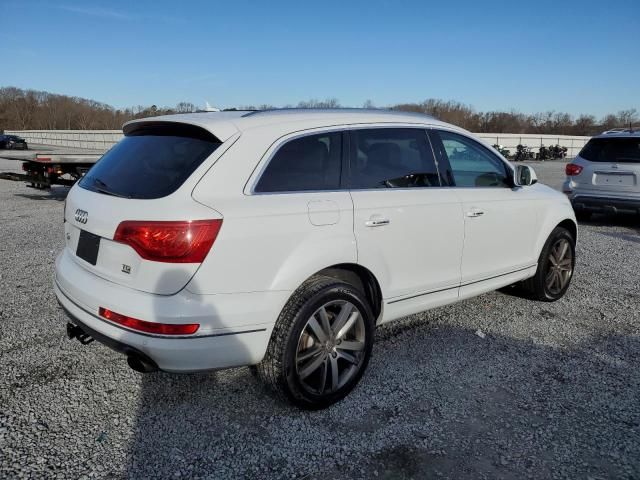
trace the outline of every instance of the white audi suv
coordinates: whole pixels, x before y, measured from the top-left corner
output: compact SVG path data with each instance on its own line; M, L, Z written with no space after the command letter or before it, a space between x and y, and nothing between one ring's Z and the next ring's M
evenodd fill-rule
M561 299L569 286L574 269L577 224L568 198L538 182L530 166L512 167L501 155L466 131L424 115L378 110L282 110L273 111L197 113L135 120L124 125L125 138L105 154L67 196L64 219L66 246L56 260L54 289L59 302L68 314L67 334L87 343L95 339L127 355L129 365L137 371L189 372L252 365L260 377L299 407L323 408L344 397L359 382L371 355L375 328L382 323L517 283L530 298L546 301Z

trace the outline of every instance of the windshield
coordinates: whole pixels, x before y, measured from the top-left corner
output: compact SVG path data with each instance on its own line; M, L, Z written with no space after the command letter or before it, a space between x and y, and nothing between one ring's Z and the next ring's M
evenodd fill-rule
M141 199L152 199L164 197L178 189L193 172L221 143L212 135L198 128L185 125L143 127L130 133L103 156L79 183L82 188L100 193L122 197Z
M640 163L640 137L611 137L609 138L594 138L589 141L581 151L579 155L583 158L590 161L597 162L627 163Z

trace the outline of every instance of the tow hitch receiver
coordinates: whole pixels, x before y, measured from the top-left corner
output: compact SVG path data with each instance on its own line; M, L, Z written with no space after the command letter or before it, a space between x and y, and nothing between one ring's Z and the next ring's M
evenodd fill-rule
M79 327L71 323L67 323L66 332L67 330L67 338L72 339L77 338L81 344L86 345L94 341L94 338L87 334Z

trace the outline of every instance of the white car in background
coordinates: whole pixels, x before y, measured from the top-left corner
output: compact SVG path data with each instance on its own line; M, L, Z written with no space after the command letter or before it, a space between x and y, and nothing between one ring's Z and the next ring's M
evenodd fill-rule
M631 213L640 214L640 130L631 129L625 130L620 129L606 132L589 140L576 158L566 166L567 178L562 189L569 197L579 219L588 220L593 213Z
M567 197L538 182L531 167L520 165L515 169L494 150L466 131L423 115L375 110L292 110L184 114L137 120L124 125L125 138L113 148L70 190L65 207L65 247L56 261L54 289L60 303L69 314L68 335L86 342L96 339L127 355L130 366L139 371L185 372L253 365L264 380L302 408L322 408L342 398L357 384L370 359L376 325L520 282L533 298L550 302L563 297L574 271L577 224Z

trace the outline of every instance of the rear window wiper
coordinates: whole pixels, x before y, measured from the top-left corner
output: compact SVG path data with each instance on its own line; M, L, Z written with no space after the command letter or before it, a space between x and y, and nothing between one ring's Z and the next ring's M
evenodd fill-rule
M105 194L122 198L132 198L129 196L125 195L111 191L106 183L99 179L92 176L93 182L93 187L97 192Z

